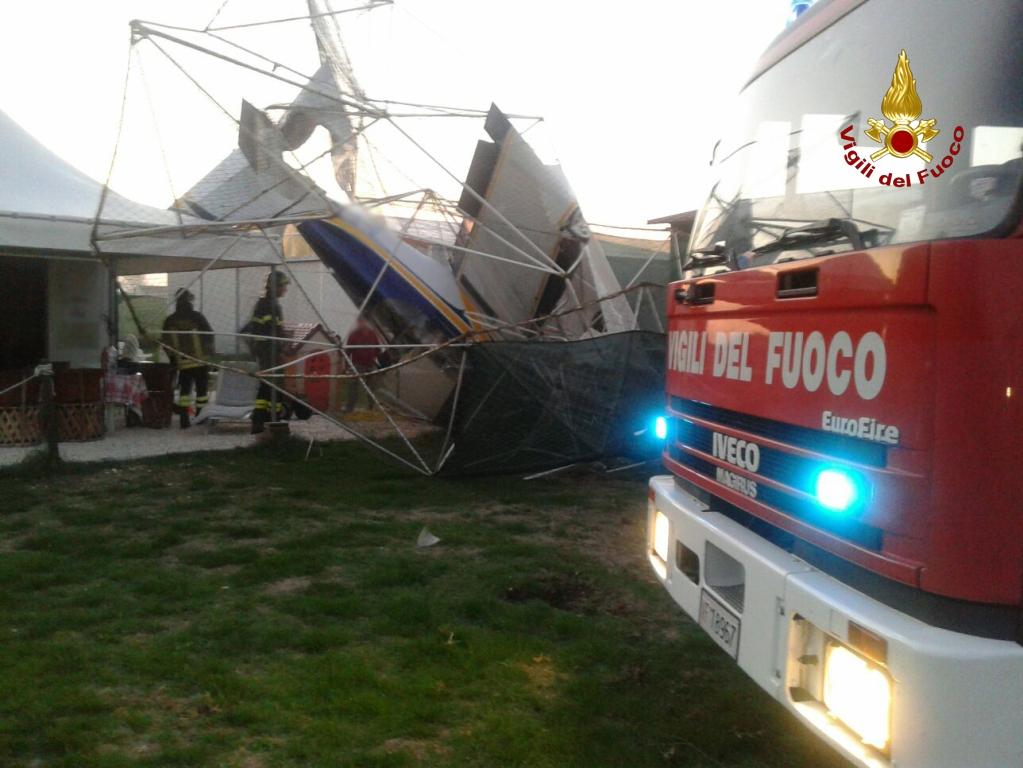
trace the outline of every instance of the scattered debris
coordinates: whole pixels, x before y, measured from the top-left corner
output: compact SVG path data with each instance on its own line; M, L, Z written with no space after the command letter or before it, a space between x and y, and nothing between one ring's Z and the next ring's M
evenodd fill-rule
M425 548L433 546L439 543L442 540L432 533L424 526L417 537L416 548Z

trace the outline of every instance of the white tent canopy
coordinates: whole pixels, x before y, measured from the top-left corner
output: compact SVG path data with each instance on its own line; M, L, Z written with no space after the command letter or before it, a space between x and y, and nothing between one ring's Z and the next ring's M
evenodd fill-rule
M27 255L97 258L90 241L104 185L84 174L43 146L4 112L0 110L0 252ZM202 226L204 220L134 202L110 190L103 208L105 213L97 229L99 251L114 262L119 275L202 269L212 259L222 255L215 268L278 264L277 235L271 239L259 233L226 232L199 236L174 228ZM110 237L115 233L122 234L164 227L172 228L157 236Z

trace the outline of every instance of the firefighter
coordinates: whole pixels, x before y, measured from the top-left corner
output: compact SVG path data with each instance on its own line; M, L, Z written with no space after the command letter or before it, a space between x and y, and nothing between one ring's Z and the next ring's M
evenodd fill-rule
M290 280L286 275L274 271L267 275L264 294L257 302L253 310L252 317L244 331L257 336L284 338L282 314L279 301L285 294ZM261 380L257 393L252 418L251 433L256 434L263 432L266 422L271 421L272 389L269 384ZM257 358L260 371L272 368L277 364L273 341L269 339L252 339L250 346ZM283 412L283 398L277 397L278 418Z
M181 429L187 429L190 425L190 414L193 403L192 392L194 387L195 395L196 416L208 402L209 369L207 362L214 354L214 339L211 326L205 317L193 307L194 295L184 287L175 293L175 311L164 320L162 340L166 347L170 361L177 369L179 393L176 408L179 414Z

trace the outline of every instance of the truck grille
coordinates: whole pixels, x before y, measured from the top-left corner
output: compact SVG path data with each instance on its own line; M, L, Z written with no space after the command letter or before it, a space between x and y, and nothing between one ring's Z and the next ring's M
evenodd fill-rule
M759 444L759 466L749 477L770 479L785 488L777 488L761 482L756 484L755 501L817 528L839 536L866 549L880 552L883 542L883 532L852 517L838 516L824 511L813 499L815 478L822 465L833 459L873 467L884 467L887 462L887 450L884 446L746 415L675 397L671 399L673 410L747 433L754 441L759 436L796 446L817 454L821 458L810 458ZM715 483L720 483L718 465L697 454L713 455L713 429L676 416L673 425L673 438L668 447L668 453L673 460ZM728 471L740 471L727 465Z
M671 408L677 412L726 427L794 446L823 455L868 466L882 468L887 465L887 446L859 439L785 423L721 408L704 403L677 397L671 397Z

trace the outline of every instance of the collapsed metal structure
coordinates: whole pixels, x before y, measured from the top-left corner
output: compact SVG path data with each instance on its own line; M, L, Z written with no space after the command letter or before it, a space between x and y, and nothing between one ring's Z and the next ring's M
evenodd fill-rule
M325 0L310 0L275 18L228 17L232 4L225 1L204 28L134 22L119 139L90 240L97 255L112 260L121 252L206 252L206 265L177 287L199 286L202 306L215 311L218 297L207 281L225 258L238 259L287 275L295 291L283 313L305 321L304 331L269 339L240 331L241 281L233 283L234 316L215 327L219 355L208 363L219 370L258 377L281 398L304 400L314 412L419 473L535 470L634 451L629 438L642 431L649 413L658 408L663 352L660 318L661 286L644 282L643 275L668 245L666 239L650 249L627 280L618 279L558 165L543 162L522 134L540 124L540 118L487 111L372 99L355 78L339 19L364 15L389 1L336 10ZM172 221L155 226L117 225L120 196L108 191L147 169L163 173ZM309 24L316 42L300 49L316 56L312 75L255 46L244 36L296 22ZM309 397L315 383L359 390L395 439L332 407ZM481 120L488 139L478 140L466 172L456 174L444 154L459 158L465 151L446 126L428 142L409 126L426 122L478 126ZM375 330L376 367L362 371L351 359L361 345L346 343L346 331L357 318ZM197 102L189 116L215 118L218 130L196 130L159 103L171 93ZM270 341L280 349L273 365L254 371L239 338ZM138 308L138 298L122 293L127 308L145 339L160 346L159 332ZM222 156L203 167L196 137L217 136ZM433 424L431 440L411 440L404 429L410 419ZM308 264L326 269L331 285L310 286Z

